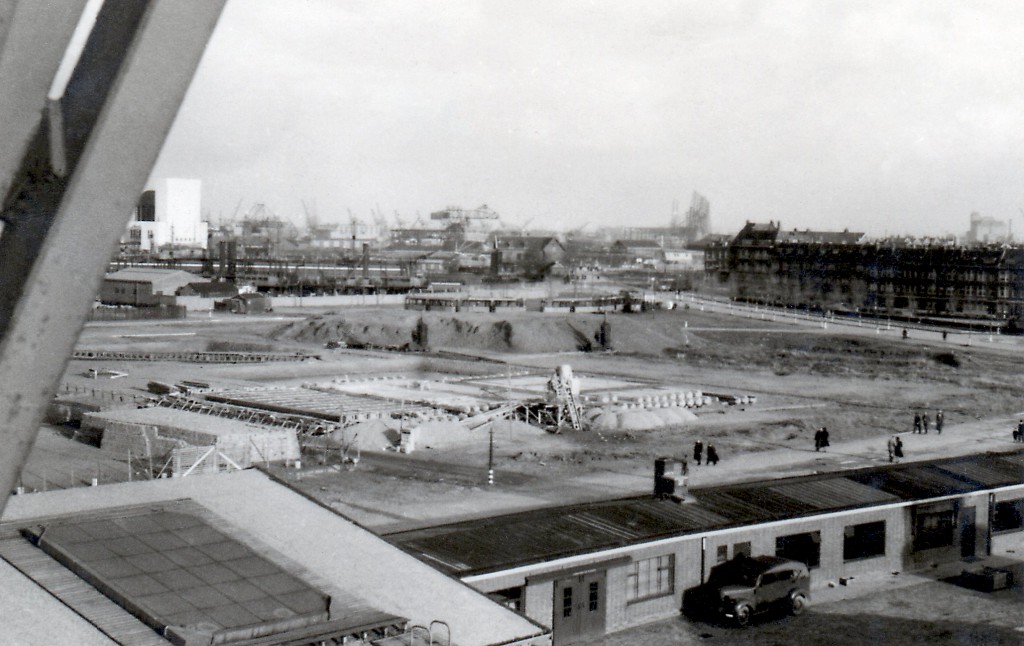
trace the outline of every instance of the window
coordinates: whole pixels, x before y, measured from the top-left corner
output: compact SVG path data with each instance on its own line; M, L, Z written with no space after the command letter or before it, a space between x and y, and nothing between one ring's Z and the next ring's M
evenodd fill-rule
M496 591L488 595L491 599L504 606L513 610L519 611L523 610L523 587L514 587Z
M885 521L846 526L844 530L844 539L843 556L845 561L881 556L885 555Z
M599 585L596 581L589 583L589 596L588 600L589 604L589 611L594 612L599 610Z
M573 604L572 595L572 587L563 587L562 613L563 617L567 618L572 616L572 608Z
M927 509L915 509L913 547L914 551L918 551L950 546L954 544L954 512L952 508L943 509L927 508Z
M744 542L740 542L733 545L733 556L734 558L739 555L742 554L748 557L752 555L751 544L748 540Z
M1021 531L1024 527L1024 499L1017 499L1015 500L999 501L995 502L993 514L992 532L998 532Z
M716 563L722 563L728 560L728 545L718 545L716 552Z
M791 571L785 571L781 572L769 572L762 574L759 585L763 586L768 585L791 578Z
M820 531L809 532L777 537L776 542L776 556L803 562L810 568L818 567L820 563Z
M627 574L627 603L665 595L674 594L674 555L670 554L633 562L631 571Z

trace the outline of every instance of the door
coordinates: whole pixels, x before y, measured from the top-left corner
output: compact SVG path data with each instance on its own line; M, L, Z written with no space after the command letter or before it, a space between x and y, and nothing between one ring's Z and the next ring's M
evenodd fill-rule
M960 546L961 558L966 559L974 558L976 553L976 507L961 507L960 528Z
M554 588L553 621L553 646L565 646L588 643L588 639L605 634L605 593L606 571L595 571L556 580Z

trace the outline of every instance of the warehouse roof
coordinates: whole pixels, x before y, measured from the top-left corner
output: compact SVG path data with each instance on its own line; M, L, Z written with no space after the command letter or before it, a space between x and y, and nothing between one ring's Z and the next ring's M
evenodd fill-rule
M150 269L140 268L126 268L106 275L104 280L113 281L136 282L160 282L168 280L173 280L182 284L209 282L206 278L181 270Z
M166 635L203 637L203 643L246 644L258 636L272 636L282 641L311 637L343 637L369 629L404 625L405 618L378 611L359 598L345 593L327 594L308 581L308 574L286 564L285 557L271 558L265 546L246 545L216 526L223 523L189 500L157 506L125 507L40 521L15 532L16 525L6 525L0 539L0 553L22 571L29 574L56 596L120 642L152 641L146 626ZM130 618L112 608L108 601L128 611Z
M882 504L918 501L1024 483L1024 451L1002 454L985 454L827 474L691 489L690 499L683 503L647 496L540 509L389 534L387 540L456 576L476 575L674 536L705 532L730 527L811 516L815 514L865 508Z
M547 630L490 600L484 595L422 563L337 514L253 469L226 474L108 485L14 496L9 501L2 520L5 527L39 526L41 519L65 519L127 505L156 506L186 498L217 520L217 529L250 547L255 543L265 546L276 562L281 554L289 564L315 576L316 587L330 594L335 602L344 597L362 599L366 606L390 615L405 617L416 624L425 625L436 619L450 623L453 641L461 646L490 646L541 637ZM33 614L32 600L39 597L40 582L11 569L0 566L0 618ZM15 643L51 643L55 627L73 623L75 612L67 606L46 602L55 620L17 624L20 633L11 635L5 622L5 638ZM77 624L74 643L102 643L102 634ZM40 553L30 542L22 540L22 546Z
M92 419L188 430L199 433L216 436L263 434L270 432L282 432L280 428L270 428L227 418L170 408L154 406L145 408L126 408L87 413L85 417Z

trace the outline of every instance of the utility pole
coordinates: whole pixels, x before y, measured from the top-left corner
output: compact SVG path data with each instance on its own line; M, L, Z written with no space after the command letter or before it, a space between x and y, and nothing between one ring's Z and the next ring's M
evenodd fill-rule
M493 486L494 482L494 433L493 422L489 429L489 448L488 471L488 484Z

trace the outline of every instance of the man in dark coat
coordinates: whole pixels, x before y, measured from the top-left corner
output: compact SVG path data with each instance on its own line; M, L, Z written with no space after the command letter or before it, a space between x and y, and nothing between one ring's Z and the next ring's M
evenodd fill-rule
M700 466L702 458L704 446L701 440L697 440L694 445L693 452L693 457L696 464Z
M707 464L712 465L717 465L719 458L716 450L714 446L709 444L707 450Z

